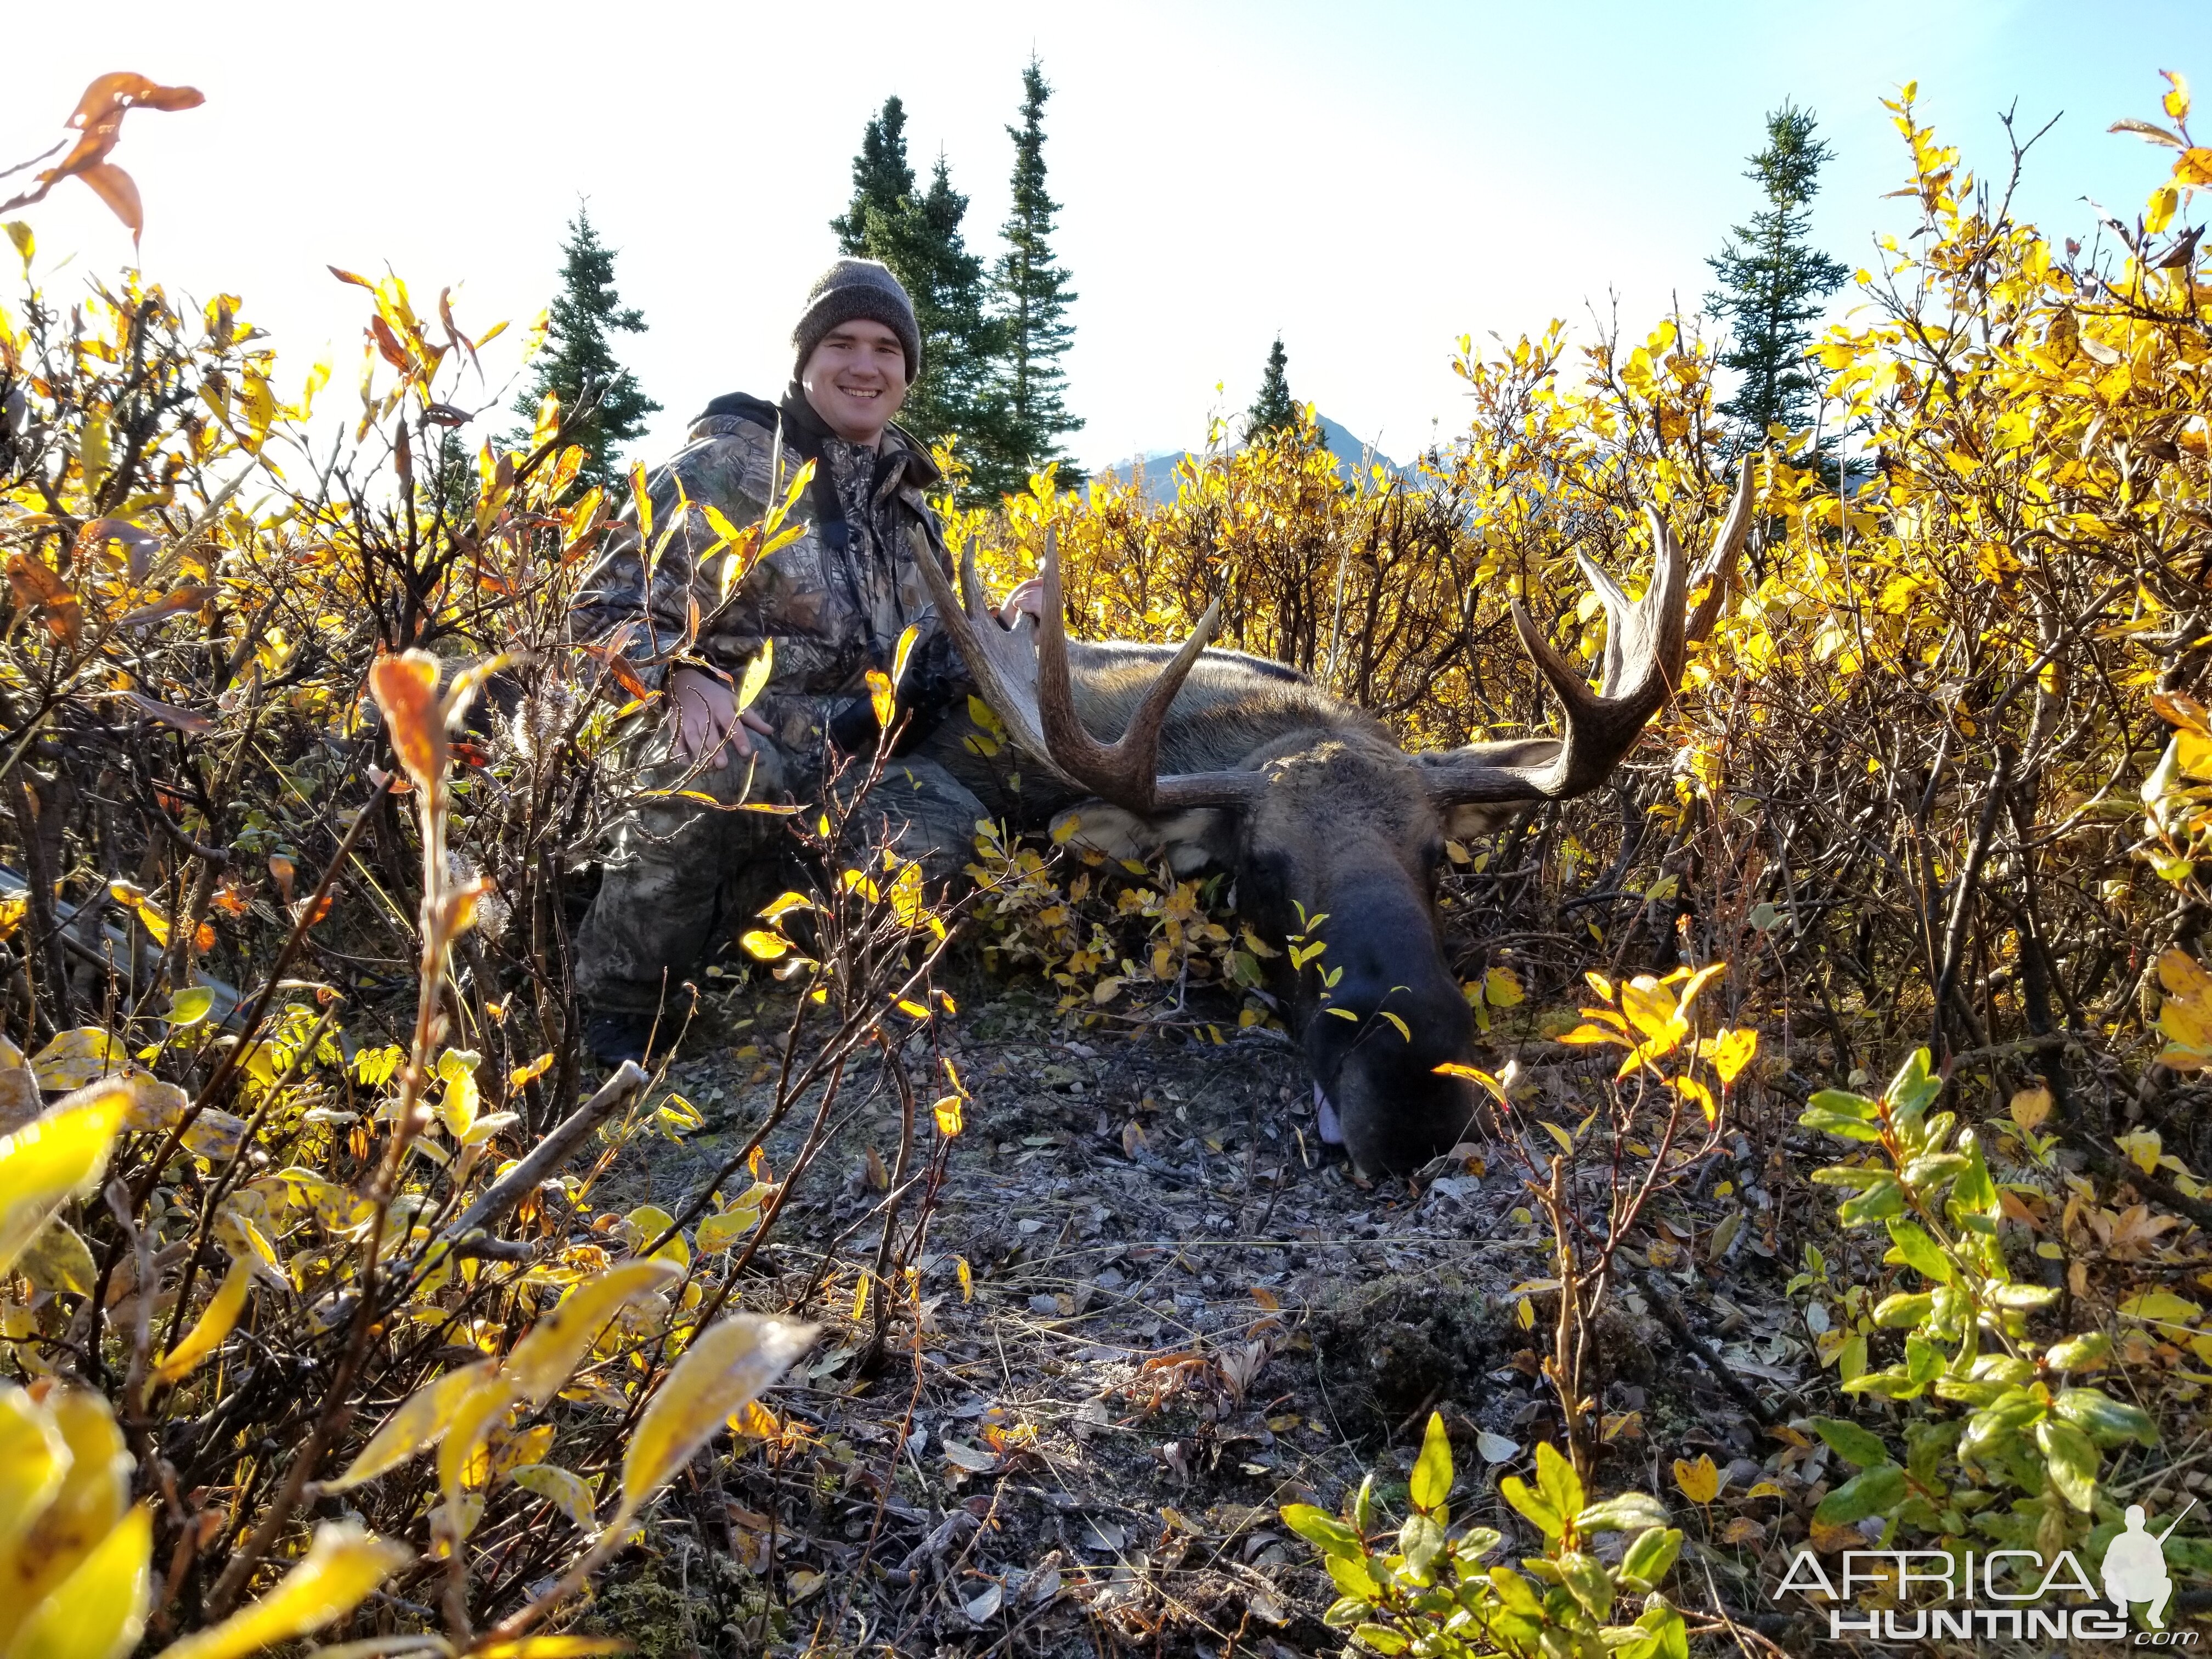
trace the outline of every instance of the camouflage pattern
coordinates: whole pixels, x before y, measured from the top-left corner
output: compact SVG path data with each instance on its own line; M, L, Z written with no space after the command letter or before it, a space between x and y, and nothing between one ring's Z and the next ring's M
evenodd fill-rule
M700 768L677 751L666 721L641 719L629 749L640 791L687 790L712 795L719 807L676 797L646 794L618 822L605 862L602 885L576 940L576 971L579 996L594 1012L681 1013L687 1002L679 989L700 961L778 894L802 881L787 817L743 811L739 802L777 798L787 791L787 759L772 741L756 738L756 759L719 770ZM915 755L892 758L847 824L847 855L865 862L883 845L920 864L933 886L952 881L972 859L976 822L1005 811L1011 799L1000 771L966 744L975 730L964 715L948 721ZM857 763L839 776L837 788L849 799L866 769Z
M601 1012L653 1012L705 955L797 878L786 817L740 810L740 801L818 800L830 768L831 722L866 698L866 671L889 667L902 629L915 624L919 640L902 685L902 702L957 711L921 752L893 762L848 831L856 842L892 842L935 882L951 878L970 860L975 820L989 815L974 787L997 792L963 741L973 732L962 710L967 680L915 564L909 529L920 526L936 556L945 560L941 534L923 494L939 476L926 453L894 428L874 450L848 445L827 432L795 393L785 401L786 429L802 421L819 448L848 529L842 556L816 521L812 490L802 493L791 517L805 532L761 562L724 599L726 555L705 509L710 504L732 528L750 526L786 491L803 463L799 450L751 419L711 413L694 423L685 447L647 477L652 534L641 538L632 503L586 580L572 623L579 642L613 644L641 682L658 690L673 666L695 665L734 678L772 641L773 675L752 708L774 727L773 738L754 738L757 759L711 770L687 762L659 704L636 716L622 770L640 794L611 830L600 890L576 939L577 989L586 1006ZM664 793L679 790L711 795L717 806Z
M710 505L739 530L757 521L804 465L799 448L750 419L711 413L695 422L684 448L647 476L653 535L640 537L634 502L617 522L581 590L573 624L580 641L615 643L645 685L659 688L670 667L686 663L738 677L766 642L774 641L774 675L754 709L770 723L792 768L788 786L803 799L818 791L829 720L864 694L866 669L889 667L899 635L910 623L920 630L906 690L945 702L963 676L914 563L909 530L918 526L942 560L942 536L923 493L939 476L926 453L894 427L875 450L852 446L822 430L800 396L785 400L786 425L805 421L817 441L849 528L847 550L841 557L816 522L811 489L801 495L790 521L805 526L801 537L757 564L725 601L721 590L727 559L705 510Z

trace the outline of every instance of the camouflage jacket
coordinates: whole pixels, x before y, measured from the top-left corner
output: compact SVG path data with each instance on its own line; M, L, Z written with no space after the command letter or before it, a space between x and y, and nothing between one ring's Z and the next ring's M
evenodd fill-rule
M644 684L658 689L672 667L692 665L737 678L766 643L774 643L772 678L754 707L774 727L796 791L810 793L819 780L832 730L847 748L875 737L864 683L869 667L888 670L902 631L915 623L920 635L902 690L902 703L915 713L909 741L966 690L966 677L915 566L909 529L916 525L948 571L941 530L923 493L940 475L920 443L893 426L873 451L847 444L828 431L795 387L784 398L782 456L769 425L730 410L752 400L720 398L692 424L685 447L647 477L656 557L649 574L633 503L621 513L584 583L571 623L579 642L613 644ZM725 599L721 590L727 553L713 551L720 539L703 510L710 503L732 527L753 525L811 454L819 457L816 484L800 495L790 522L805 526L800 538L757 563ZM823 513L824 491L835 490L836 514Z

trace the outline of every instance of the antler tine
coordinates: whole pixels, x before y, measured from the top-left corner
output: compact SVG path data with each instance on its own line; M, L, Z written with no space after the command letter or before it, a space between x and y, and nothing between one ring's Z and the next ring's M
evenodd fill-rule
M988 615L975 574L972 543L963 558L962 579L969 593L970 605L963 611L924 532L917 526L909 531L915 562L933 599L939 620L974 678L985 702L1000 717L1015 744L1064 783L1075 784L1054 762L1037 712L1037 655L1030 617L1019 617L1014 629L1003 628Z
M1218 621L1221 603L1217 599L1176 654L1148 686L1121 737L1111 744L1100 744L1084 726L1075 709L1068 662L1056 534L1048 532L1042 573L1045 615L1037 637L1037 705L1041 723L1054 763L1104 799L1140 814L1152 811L1159 794L1158 750L1162 726L1172 702Z
M1706 593L1686 626L1686 639L1700 642L1710 635L1734 581L1736 562L1753 519L1754 465L1748 454L1741 463L1737 487L1731 506L1711 552L1688 581L1692 592L1704 586Z
M1608 615L1608 635L1599 690L1592 690L1579 669L1554 649L1517 599L1510 602L1512 619L1523 648L1563 705L1563 736L1552 740L1549 757L1530 764L1547 740L1538 739L1475 745L1423 759L1432 795L1443 803L1498 803L1564 799L1586 793L1603 783L1650 717L1671 695L1680 672L1686 646L1686 567L1679 544L1658 513L1650 511L1655 560L1650 585L1642 599L1632 602L1606 574L1577 554Z

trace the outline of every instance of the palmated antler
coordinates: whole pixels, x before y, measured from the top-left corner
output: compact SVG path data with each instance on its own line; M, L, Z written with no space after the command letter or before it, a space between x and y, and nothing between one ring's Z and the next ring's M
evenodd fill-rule
M1158 775L1159 738L1170 705L1219 619L1220 602L1210 606L1188 639L1146 688L1120 738L1101 743L1083 724L1074 707L1055 533L1048 532L1042 565L1043 615L1041 622L1019 613L1007 627L993 617L975 570L972 544L963 553L960 574L965 604L957 601L932 550L917 529L913 534L916 561L936 605L939 620L1014 743L1063 782L1138 814L1225 803L1245 798L1256 779L1246 773Z
M1717 620L1752 519L1753 468L1746 461L1729 514L1711 554L1694 577L1686 578L1680 549L1658 512L1646 508L1656 553L1651 580L1642 599L1632 601L1604 571L1578 549L1575 556L1607 614L1608 627L1599 687L1593 692L1579 670L1553 648L1516 599L1510 603L1514 625L1524 649L1564 706L1563 738L1480 744L1421 757L1431 793L1440 805L1503 803L1567 799L1601 785L1679 682L1687 641L1705 638ZM1708 588L1693 617L1685 613L1686 592L1700 585ZM1545 744L1553 752L1540 761L1530 753Z

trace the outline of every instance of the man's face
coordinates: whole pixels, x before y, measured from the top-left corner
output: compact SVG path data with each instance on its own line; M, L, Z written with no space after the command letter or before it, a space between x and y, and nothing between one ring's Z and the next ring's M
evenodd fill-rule
M901 405L906 389L903 354L897 335L887 325L867 319L837 325L823 337L809 357L801 374L801 384L810 404L839 437L855 444L873 445Z

